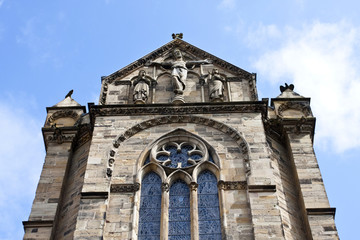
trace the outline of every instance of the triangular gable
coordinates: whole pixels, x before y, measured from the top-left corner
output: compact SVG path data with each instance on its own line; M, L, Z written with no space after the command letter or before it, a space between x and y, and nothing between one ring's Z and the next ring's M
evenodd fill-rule
M203 59L212 59L213 64L227 70L235 75L239 76L238 77L250 80L252 78L252 74L242 69L223 60L184 41L177 38L141 58L136 61L117 71L104 78L103 80L108 83L112 83L116 78L122 78L126 76L132 72L144 66L147 62L152 61L173 49L178 48L186 53L190 53Z

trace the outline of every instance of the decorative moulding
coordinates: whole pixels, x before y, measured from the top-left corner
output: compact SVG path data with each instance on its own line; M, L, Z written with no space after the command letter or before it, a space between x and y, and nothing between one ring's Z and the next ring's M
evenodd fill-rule
M124 193L135 192L139 190L140 186L140 184L139 183L136 183L132 184L111 184L110 191L112 193Z

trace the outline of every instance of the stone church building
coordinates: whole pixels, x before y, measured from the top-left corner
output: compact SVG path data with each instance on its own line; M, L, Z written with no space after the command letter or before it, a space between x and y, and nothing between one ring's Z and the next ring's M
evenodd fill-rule
M255 75L229 63L182 40L182 34L173 34L173 40L138 60L102 79L99 104L88 103L88 111L73 99L70 92L63 101L47 109L47 116L42 130L46 151L45 160L28 221L23 222L25 232L24 239L106 239L110 240L201 239L339 239L334 221L335 209L330 207L313 147L315 120L310 107L310 99L294 92L294 86L285 84L276 98L258 100Z

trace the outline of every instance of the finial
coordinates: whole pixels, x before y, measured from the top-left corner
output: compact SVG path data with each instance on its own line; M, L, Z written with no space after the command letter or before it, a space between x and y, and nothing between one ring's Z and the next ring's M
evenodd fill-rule
M70 97L71 98L72 93L73 95L73 90L70 90L66 96L65 97L65 98Z
M285 83L285 87L281 85L280 87L280 91L283 92L288 89L290 89L292 92L294 89L294 85L293 84L287 85L289 84Z
M183 33L175 33L177 34L173 33L172 36L173 39L177 39L175 38L182 39L183 37Z

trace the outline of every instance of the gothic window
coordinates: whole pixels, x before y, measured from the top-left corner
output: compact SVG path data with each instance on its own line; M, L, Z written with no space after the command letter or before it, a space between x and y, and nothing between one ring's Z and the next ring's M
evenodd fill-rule
M141 190L139 215L138 234L138 239L158 239L162 237L172 240L185 239L183 240L191 239L191 236L199 236L200 239L221 239L221 224L218 189L217 184L218 180L214 173L218 175L219 169L210 150L205 143L198 138L184 131L180 131L169 137L165 137L154 143L146 159L144 159L142 171L147 172L141 182ZM198 222L191 221L193 216Z
M180 239L184 240L191 239L191 233L190 228L191 230L190 215L190 193L189 188L185 182L181 180L176 180L170 188L169 205L169 228L168 239L171 240Z
M158 239L160 238L160 231L161 209L161 198L162 194L161 189L161 179L155 172L150 172L143 178L142 182L140 203L139 222L138 240L145 239L147 240Z
M219 200L218 195L217 180L215 176L210 171L206 170L199 175L198 180L198 204L199 234L200 240L204 239L205 240L213 239L213 240L217 239L221 240L221 228L219 206Z

